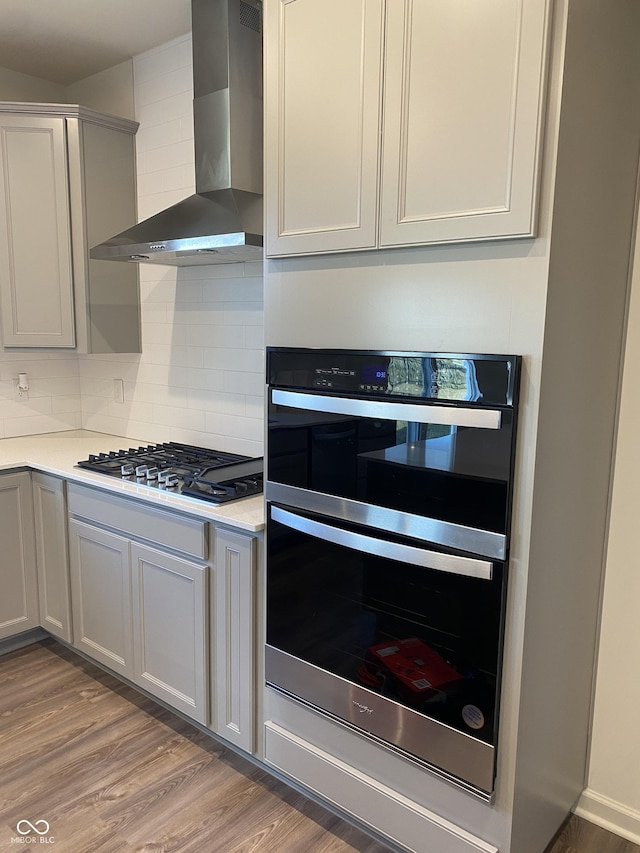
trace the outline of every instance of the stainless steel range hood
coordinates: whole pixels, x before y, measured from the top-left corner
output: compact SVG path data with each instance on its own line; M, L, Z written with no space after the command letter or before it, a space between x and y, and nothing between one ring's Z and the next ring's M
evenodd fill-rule
M89 254L93 259L158 263L176 265L227 263L262 259L263 234L262 221L262 3L258 0L192 0L192 37L193 41L195 180L196 194L92 248Z

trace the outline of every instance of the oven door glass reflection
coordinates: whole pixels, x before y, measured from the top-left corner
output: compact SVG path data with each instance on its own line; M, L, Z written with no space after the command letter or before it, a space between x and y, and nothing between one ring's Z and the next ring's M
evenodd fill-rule
M349 683L364 687L413 711L486 743L495 744L506 576L504 563L429 547L422 543L343 523L285 507L271 506L268 520L267 645ZM314 697L301 695L302 699L317 704Z

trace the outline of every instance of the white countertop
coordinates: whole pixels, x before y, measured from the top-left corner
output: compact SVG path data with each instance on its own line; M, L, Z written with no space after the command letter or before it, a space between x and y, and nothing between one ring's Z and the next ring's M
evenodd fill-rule
M28 468L52 474L73 482L81 483L125 496L137 498L155 505L181 511L213 522L225 524L251 532L261 531L264 527L264 504L262 495L246 498L220 505L211 504L196 498L186 497L123 481L75 467L78 461L87 459L89 455L145 444L145 440L133 439L85 430L68 431L12 438L0 439L0 472L20 468Z

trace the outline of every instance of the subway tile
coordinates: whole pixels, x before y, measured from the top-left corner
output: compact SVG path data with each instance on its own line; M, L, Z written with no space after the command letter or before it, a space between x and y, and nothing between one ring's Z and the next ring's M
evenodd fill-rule
M193 141L187 140L156 148L146 152L142 156L142 167L139 174L145 175L154 172L170 170L177 166L186 165L192 166L194 162L194 154ZM168 189L176 189L162 185L161 188L164 191ZM192 180L194 175L190 173Z
M156 384L140 382L133 383L125 383L124 389L125 393L125 400L131 400L137 402L145 402L157 405L165 405L173 407L186 407L188 404L188 393L187 389L165 384Z
M205 412L212 412L245 417L246 410L245 396L241 393L236 394L202 389L189 389L187 393L187 404L190 409L199 410Z
M217 348L222 347L227 349L241 346L243 342L243 334L244 330L242 326L222 325L207 325L197 324L190 328L189 335L189 341L193 346L206 347L213 347Z
M203 348L203 367L210 369L235 370L243 372L250 372L261 373L263 370L263 354L261 350L246 350L239 348L232 348L228 349L222 348Z
M138 156L153 149L180 142L185 140L185 132L183 119L179 118L175 118L160 124L140 127L136 135L136 149Z
M200 431L205 430L205 413L202 411L187 409L183 407L177 407L153 404L153 421L165 425Z
M165 124L170 116L173 119L189 118L192 122L193 110L192 103L193 97L191 92L181 92L170 97L166 97L153 102L136 106L136 118L142 126L146 127Z
M193 369L188 371L187 386L190 389L212 391L220 391L224 390L224 375L223 371L206 369Z
M256 303L248 302L246 303L226 303L223 322L237 325L263 327L264 323L264 311L261 303Z
M236 436L232 436L226 439L226 445L224 449L228 452L236 453L256 457L263 456L264 452L264 443L262 439L258 441L251 440L240 438Z
M249 349L261 349L264 345L264 330L262 325L245 325L243 328L243 342L245 347Z
M14 437L69 430L80 428L81 420L79 413L63 413L56 415L38 415L31 417L16 418L5 421L4 426L4 437Z
M168 435L168 440L224 451L228 450L226 445L227 441L227 437L213 433L206 432L203 430L193 430L182 427L170 427Z
M169 322L161 323L156 323L148 322L143 324L142 329L143 352L148 344L163 344L173 346L185 346L187 341L186 326ZM190 343L195 346L200 345L189 335Z
M23 419L40 415L47 415L51 413L52 409L51 397L38 397L34 398L30 396L28 400L4 400L2 404L2 416L6 422L16 419Z
M259 397L264 394L265 377L263 371L257 372L225 371L223 374L223 390L233 393L242 393L246 395Z
M177 37L166 43L137 55L133 59L134 86L135 92L148 81L154 79L172 69L186 66L190 67L192 63L192 46L191 33Z
M257 419L264 419L265 411L265 399L264 394L257 396L246 396L246 416Z
M264 274L264 261L257 261L253 262L244 262L244 273L245 277L256 277L263 278Z
M32 377L28 379L30 400L37 397L49 397L61 395L67 396L74 395L79 395L80 391L79 377L59 378L50 378L41 379Z
M184 65L168 69L164 73L142 80L135 88L135 102L136 112L140 111L147 105L187 92L193 99L193 77L191 65Z
M204 412L205 420L205 429L209 432L216 432L222 434L252 441L261 441L263 438L263 423L262 419L235 416L217 412Z
M53 397L51 401L52 405L52 414L67 413L81 413L81 400L79 395L76 395L67 397L63 396Z

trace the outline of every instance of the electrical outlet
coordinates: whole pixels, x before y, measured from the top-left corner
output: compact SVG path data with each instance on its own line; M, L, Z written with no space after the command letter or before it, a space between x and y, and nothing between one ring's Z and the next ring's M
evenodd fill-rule
M27 402L29 399L29 393L28 389L26 390L18 388L18 381L14 385L14 400L17 402Z
M114 397L115 402L120 404L124 404L124 388L122 379L114 379L113 383Z

